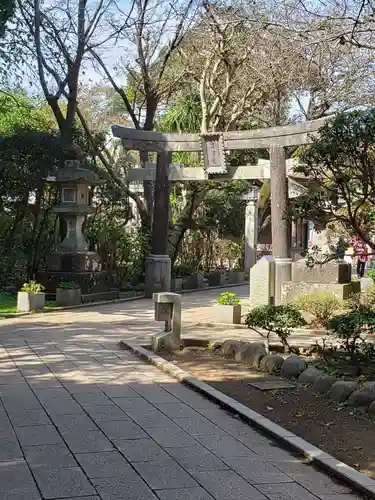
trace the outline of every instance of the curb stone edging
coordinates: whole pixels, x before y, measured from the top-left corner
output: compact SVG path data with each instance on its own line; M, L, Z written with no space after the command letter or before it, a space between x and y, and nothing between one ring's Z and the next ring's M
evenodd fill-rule
M138 296L115 299L113 299L106 301L100 301L84 303L70 306L63 306L55 307L52 309L46 309L38 311L32 311L17 313L0 313L0 319L10 319L37 314L49 314L63 311L79 309L88 307L92 307L120 303L137 300L145 298L144 294Z
M226 409L239 416L244 420L263 431L287 447L301 454L311 462L341 479L355 489L367 495L372 499L375 499L375 481L323 451L263 416L186 372L152 352L135 343L127 341L121 341L120 347L127 348L142 359L166 372L184 384L196 390Z
M190 293L194 292L207 291L225 288L232 288L241 286L248 285L249 281L244 281L242 282L234 283L219 285L205 287L201 288L193 289L184 289L176 291L175 293L182 294Z

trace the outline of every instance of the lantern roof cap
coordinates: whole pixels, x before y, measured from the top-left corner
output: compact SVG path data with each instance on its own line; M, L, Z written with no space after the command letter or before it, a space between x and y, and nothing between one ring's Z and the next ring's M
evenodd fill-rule
M100 184L104 182L93 170L84 167L79 160L67 160L62 168L60 168L54 176L48 176L46 179L47 182L56 183L71 183L78 182L82 181L88 184L95 185Z

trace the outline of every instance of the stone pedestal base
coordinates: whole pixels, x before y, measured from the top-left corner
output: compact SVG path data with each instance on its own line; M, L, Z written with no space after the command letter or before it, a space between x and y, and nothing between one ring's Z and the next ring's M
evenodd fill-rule
M47 270L43 272L38 273L37 280L45 287L47 294L55 294L58 286L61 281L72 281L78 284L83 295L98 294L105 294L112 291L111 283L107 272L101 270L100 260L98 256L95 252L72 252L59 250L51 253L47 258ZM109 300L113 296L108 296ZM99 300L105 300L104 297Z
M54 251L47 258L47 269L51 272L57 271L68 272L97 272L101 270L101 268L98 255L94 252L74 252Z
M282 292L282 299L283 303L289 303L299 296L305 294L320 292L325 292L334 294L339 300L347 300L351 294L361 292L361 285L359 281L355 281L348 283L313 283L300 281L298 282L291 281L283 283Z
M146 263L145 286L145 297L149 298L153 298L153 293L168 292L171 290L171 263L170 258L166 255L156 255L150 254L147 259Z
M292 258L274 258L275 266L274 270L275 274L275 280L274 303L276 306L282 304L282 294L283 284L291 281L292 269Z

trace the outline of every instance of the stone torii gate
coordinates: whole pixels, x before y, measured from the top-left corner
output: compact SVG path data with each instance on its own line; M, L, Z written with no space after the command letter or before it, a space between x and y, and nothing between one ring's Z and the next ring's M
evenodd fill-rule
M112 129L113 135L121 139L124 149L157 153L157 165L149 164L144 168L131 169L128 180L145 181L155 181L154 204L151 253L147 259L145 283L145 295L150 298L154 292L170 291L171 263L168 253L169 203L169 181L254 179L270 178L272 241L272 249L275 262L275 304L281 303L281 289L283 282L291 280L291 252L288 227L288 221L283 217L288 201L288 173L291 177L285 156L285 147L302 145L310 142L310 135L316 133L325 122L325 118L301 124L244 131L233 131L221 133L196 134L174 133L163 133L137 130L115 125ZM226 161L226 151L257 149L269 149L270 161L253 166L229 167ZM187 168L171 163L172 152L202 152L204 161L204 168Z

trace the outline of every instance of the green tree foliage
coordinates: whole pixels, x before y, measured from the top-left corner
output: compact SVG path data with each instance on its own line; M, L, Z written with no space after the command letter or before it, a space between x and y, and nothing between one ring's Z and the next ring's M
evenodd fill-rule
M375 218L375 110L371 109L338 114L321 128L318 135L313 138L312 144L299 151L299 164L296 168L297 172L304 175L309 180L312 187L308 193L292 201L290 205L289 217L303 217L325 224L329 222L339 223L352 234L359 236L375 251L375 245L369 234L369 229Z
M7 136L13 134L19 129L31 131L51 131L56 129L53 117L49 109L46 105L42 105L38 99L29 97L24 90L20 89L13 91L0 90L0 136Z
M45 182L46 177L55 173L62 165L68 154L55 127L55 122L48 107L40 104L38 100L27 96L25 92L19 90L0 94L0 258L0 272L2 284L25 279L33 276L43 262L45 256L54 243L56 218L51 209L56 200L56 190ZM91 151L81 129L75 129L76 143L90 156Z
M251 310L245 317L245 324L254 330L264 339L267 353L269 353L270 343L270 337L272 333L276 334L283 345L287 348L289 344L287 340L293 328L297 328L305 325L306 323L298 309L293 304L288 304L284 305L266 305L257 307Z
M4 35L6 23L10 20L13 15L15 11L15 0L2 0L0 4L0 37Z

